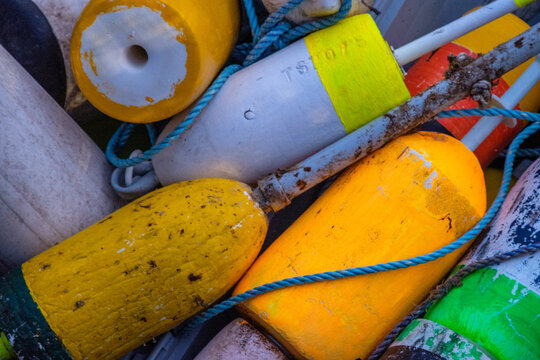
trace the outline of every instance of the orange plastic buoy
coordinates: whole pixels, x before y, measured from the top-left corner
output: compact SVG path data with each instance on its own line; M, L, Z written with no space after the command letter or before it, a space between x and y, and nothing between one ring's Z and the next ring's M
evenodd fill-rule
M254 264L235 289L236 294L266 283L290 277L375 264L409 258L431 252L455 240L476 223L484 213L486 200L483 173L476 157L460 142L446 135L424 132L398 138L348 170L290 227L271 246ZM241 304L239 310L270 334L296 357L311 359L346 359L365 358L402 317L412 310L445 275L465 250L466 245L458 251L430 263L406 269L295 287L268 293Z

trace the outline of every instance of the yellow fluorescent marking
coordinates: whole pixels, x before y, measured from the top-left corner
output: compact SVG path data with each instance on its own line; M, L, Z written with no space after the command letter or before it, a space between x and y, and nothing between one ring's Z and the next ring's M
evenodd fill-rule
M367 13L346 19L333 26L309 35L304 39L320 78L333 104L334 108L347 132L353 131L408 99L410 95L403 81L403 75L388 45L382 37L372 18Z
M120 209L108 217L23 264L23 273L29 289L45 318L75 359L102 359L117 358L130 350L173 327L210 304L225 293L245 272L259 252L267 230L266 216L250 198L250 187L236 181L217 179L204 179L172 185L153 192Z

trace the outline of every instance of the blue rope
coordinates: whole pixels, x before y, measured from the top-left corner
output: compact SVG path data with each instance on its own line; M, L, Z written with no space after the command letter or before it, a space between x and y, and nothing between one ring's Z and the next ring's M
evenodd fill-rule
M533 158L540 157L540 148L532 148L528 149L519 149L517 152L517 157L524 158ZM506 156L506 151L502 151L500 154L501 158L502 157Z
M332 16L291 28L291 25L283 20L289 11L300 4L304 0L290 0L283 6L267 18L263 25L259 26L252 0L244 0L245 6L253 36L253 42L235 46L232 56L243 59L242 65L228 65L214 81L187 116L170 134L157 144L152 143L152 147L144 152L141 156L125 159L118 157L118 153L124 146L138 124L128 123L123 123L111 138L106 149L106 155L108 159L115 167L122 168L130 167L149 160L155 155L173 143L200 113L213 97L222 87L228 78L237 71L286 46L292 42L312 32L329 26L344 18L351 8L351 0L343 0L339 11Z
M244 0L244 5L248 19L249 24L251 29L252 37L254 39L258 37L260 32L260 28L257 17L255 8L252 0Z
M501 115L507 117L518 117L526 120L533 121L538 121L538 114L525 112L516 110L509 110L493 108L483 110L477 109L452 110L444 111L439 114L439 117L448 117L469 116L473 116L467 114L475 114L478 116L494 116ZM533 148L529 149L520 149L516 151L516 156L522 158L533 158L540 157L540 148ZM499 155L500 157L507 156L507 151L502 151Z
M474 116L492 116L501 115L534 121L531 125L527 127L514 139L509 147L505 161L502 183L495 200L480 221L462 236L453 242L433 252L408 259L342 270L325 272L285 279L262 285L237 295L211 307L191 320L183 330L183 333L187 333L211 318L245 301L269 292L294 286L326 281L407 268L433 261L453 252L476 237L491 221L501 206L508 191L517 151L524 140L540 128L540 114L530 113L521 111L494 109L465 109L444 111L438 114L439 117Z

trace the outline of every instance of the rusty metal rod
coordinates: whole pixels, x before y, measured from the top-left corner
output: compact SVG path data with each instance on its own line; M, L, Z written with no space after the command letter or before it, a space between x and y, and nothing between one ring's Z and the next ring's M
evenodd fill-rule
M491 82L534 56L540 52L540 24L536 24L528 30L512 39L498 46L490 52L479 57L468 65L456 70L441 81L397 107L287 170L279 170L259 181L258 186L254 191L254 195L266 211L277 211L289 204L291 199L381 147L386 143L428 121L439 112L468 96L473 85L484 79Z

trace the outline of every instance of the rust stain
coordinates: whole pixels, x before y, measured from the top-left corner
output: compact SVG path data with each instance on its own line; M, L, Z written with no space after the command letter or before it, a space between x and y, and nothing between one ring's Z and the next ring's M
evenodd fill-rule
M93 52L90 52L88 59L88 60L93 72L94 72L95 76L98 76L97 68L93 58Z

